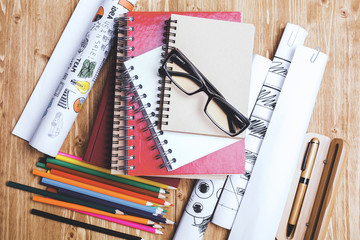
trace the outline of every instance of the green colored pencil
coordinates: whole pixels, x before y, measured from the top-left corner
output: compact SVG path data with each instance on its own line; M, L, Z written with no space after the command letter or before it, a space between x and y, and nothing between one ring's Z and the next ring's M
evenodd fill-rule
M47 157L46 162L61 166L75 170L83 172L100 177L108 179L122 183L140 188L149 190L157 193L161 193L161 188L153 186L139 182L113 175L98 171L80 166L66 162Z
M81 200L79 199L63 195L58 194L44 190L25 185L10 181L9 180L6 184L7 186L33 193L52 198L58 200L69 202L93 208L107 212L115 214L122 214L124 213L115 208L102 205L93 203L93 202Z
M52 169L47 167L46 168L46 164L41 162L37 162L36 165L37 167L42 168L48 170Z

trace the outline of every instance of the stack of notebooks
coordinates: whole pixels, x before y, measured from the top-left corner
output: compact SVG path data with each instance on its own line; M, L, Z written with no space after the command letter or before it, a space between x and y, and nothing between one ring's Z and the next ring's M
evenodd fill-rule
M87 162L111 169L112 174L123 174L141 176L204 178L222 178L229 174L244 174L244 142L245 132L235 137L230 137L217 128L205 114L204 109L208 96L202 92L189 96L182 92L167 79L160 76L158 70L168 52L175 48L180 49L224 97L231 104L247 117L248 110L249 91L254 35L254 26L241 23L241 12L130 12L120 20L118 30L117 55L115 72L110 74L105 86L97 117L84 158Z

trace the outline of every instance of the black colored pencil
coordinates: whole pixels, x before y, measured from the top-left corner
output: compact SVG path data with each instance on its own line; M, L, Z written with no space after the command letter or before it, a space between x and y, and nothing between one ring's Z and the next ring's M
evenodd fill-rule
M77 204L92 208L115 214L121 214L123 213L119 210L110 206L106 206L97 204L79 199L51 192L36 188L18 183L10 181L9 180L6 184L7 186L26 191L30 192L44 196L49 197L54 199Z
M168 223L173 224L173 222L167 219L160 216L154 216L153 214L149 213L133 208L121 205L111 202L93 197L89 196L79 193L65 189L59 188L58 191L61 195L62 194L87 201L99 204L99 205L103 205L115 208L125 213L136 216L146 218L153 221L163 223Z
M119 232L104 228L89 224L75 220L56 215L38 210L36 209L31 209L31 214L39 216L56 221L80 227L94 231L102 233L121 238L129 240L143 240L142 238L124 233Z

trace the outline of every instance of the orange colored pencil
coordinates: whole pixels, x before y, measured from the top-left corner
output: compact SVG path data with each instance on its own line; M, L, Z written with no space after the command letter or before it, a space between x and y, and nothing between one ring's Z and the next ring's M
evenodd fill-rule
M145 200L162 205L168 206L172 205L166 201L162 199L155 198L141 194L133 192L123 189L109 185L95 181L78 176L60 171L55 169L51 169L51 174L76 181L101 188L120 193L130 196Z
M73 210L85 211L87 212L101 215L115 218L125 220L142 224L149 225L154 224L154 222L150 220L144 218L128 215L126 215L114 214L99 210L91 208L76 204L66 202L53 199L39 196L34 195L36 196L33 196L33 201L44 203L61 207L67 208Z
M34 169L33 170L33 174L39 176L50 179L60 182L92 191L100 193L121 199L135 203L147 206L154 206L154 204L146 200L141 199L130 196L112 191L94 186L69 179L54 175L54 174L47 173Z
M46 167L53 169L57 169L57 170L88 179L94 180L95 181L104 183L108 185L110 185L121 188L121 189L125 189L129 191L135 192L157 198L166 198L165 195L141 188L122 183L112 180L104 178L94 175L79 171L64 167L54 164L50 163L46 163Z

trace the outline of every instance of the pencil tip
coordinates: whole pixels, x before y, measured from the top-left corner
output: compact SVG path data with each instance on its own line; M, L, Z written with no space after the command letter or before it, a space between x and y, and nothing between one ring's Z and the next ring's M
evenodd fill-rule
M162 225L156 224L152 226L154 227L152 228L163 229L165 227L160 226Z
M165 191L166 194L169 194L171 192Z
M161 188L160 187L159 193L166 193L167 191Z
M125 213L117 209L115 210L115 214L121 215L125 215L123 214Z
M166 224L176 224L176 223L168 219L166 219Z
M177 189L176 187L168 186L168 189L174 190L178 190Z
M158 234L165 234L163 232L157 229L155 229L155 233Z

